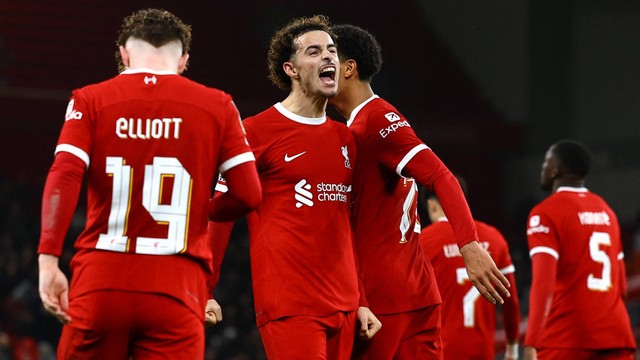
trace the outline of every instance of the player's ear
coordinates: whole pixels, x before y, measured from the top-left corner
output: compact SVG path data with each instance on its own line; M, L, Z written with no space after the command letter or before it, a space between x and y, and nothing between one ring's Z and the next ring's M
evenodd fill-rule
M122 62L125 68L129 68L130 66L130 57L128 52L124 46L119 46L120 55L121 55Z
M354 59L350 59L345 61L343 66L342 69L343 73L343 77L348 79L349 78L355 75L357 71L357 63Z
M427 208L429 213L431 214L436 212L437 210L438 212L439 204L437 200L432 198L428 198L427 201Z
M178 66L178 73L181 74L186 70L189 58L189 53L182 55L179 61Z
M296 68L294 66L292 62L286 62L284 63L283 64L283 69L287 75L293 79L298 79L299 77L299 75Z

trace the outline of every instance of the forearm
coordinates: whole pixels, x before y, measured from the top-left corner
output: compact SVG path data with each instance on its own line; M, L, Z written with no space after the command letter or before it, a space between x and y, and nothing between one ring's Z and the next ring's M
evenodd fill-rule
M525 339L525 345L535 348L540 347L547 318L548 311L551 306L557 268L557 261L552 256L545 254L535 254L532 259L532 282L530 294L530 302L529 309L528 326Z
M511 285L510 291L513 295L507 298L502 306L502 310L507 343L513 344L517 344L520 334L520 330L519 330L521 318L520 313L520 306L517 294L516 282L514 274L513 273L506 275Z
M404 173L414 178L421 185L426 187L435 193L440 203L455 234L459 248L461 248L468 243L478 239L475 224L473 220L472 214L460 185L456 178L435 154L430 149L419 151L405 167Z
M212 275L208 282L211 297L219 280L223 259L227 249L234 223L235 222L218 222L210 221L208 224L208 233L211 245L212 253Z
M61 255L65 238L73 217L81 189L86 166L84 162L72 154L61 152L56 157L48 175L43 192L41 219L41 229L38 253L43 254Z
M247 162L230 169L224 174L226 182L227 191L217 193L210 202L209 207L209 219L216 221L235 221L258 207L262 198L262 188L254 162Z

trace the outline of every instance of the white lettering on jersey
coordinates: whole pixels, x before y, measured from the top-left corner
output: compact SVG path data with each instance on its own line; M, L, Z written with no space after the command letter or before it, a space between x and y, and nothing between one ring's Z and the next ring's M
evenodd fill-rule
M538 233L543 233L548 234L550 231L549 227L547 227L543 225L540 225L536 227L531 227L528 229L527 230L527 235L532 235Z
M400 128L405 126L410 127L410 125L407 120L393 123L387 127L379 130L379 132L382 138L385 138L392 133L396 131Z
M349 199L347 194L352 191L351 185L326 183L323 182L316 185L317 200L321 202L331 202L329 201L343 202L347 203ZM300 208L304 205L311 206L315 205L313 201L314 195L311 191L312 185L307 182L306 179L303 179L294 186L295 194L294 196L297 201L296 207Z
M609 215L605 212L579 212L578 215L581 225L605 225L610 226L610 219Z
M321 183L316 186L316 190L319 192L317 197L319 201L332 201L347 202L348 198L347 193L351 192L351 185L348 186L341 183L339 184L333 184Z
M444 244L443 247L443 251L446 258L451 258L461 256L461 254L457 245L455 244Z
M446 258L450 258L462 256L457 245L458 244L444 244L443 247L443 251ZM490 246L489 242L485 241L481 241L480 244L485 251L489 251L489 246Z
M75 103L74 99L71 99L68 104L66 111L65 117L65 121L72 120L81 120L83 115L83 113L78 111L74 109L74 103Z
M169 138L179 139L180 135L180 125L182 122L182 118L158 118L154 119L128 118L121 117L116 122L115 132L118 137L122 139L171 139Z

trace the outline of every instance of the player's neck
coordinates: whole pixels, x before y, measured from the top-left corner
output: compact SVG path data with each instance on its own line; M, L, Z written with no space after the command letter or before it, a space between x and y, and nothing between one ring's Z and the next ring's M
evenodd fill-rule
M140 59L132 60L130 64L129 69L150 69L156 71L168 71L178 73L178 64L165 58L149 56Z
M552 189L552 193L556 192L558 188L563 187L577 187L575 188L584 187L586 182L582 179L560 179L555 181L553 186Z
M288 110L297 115L310 118L319 118L326 115L327 98L314 96L308 96L299 92L292 91L287 98L280 103Z
M188 55L182 55L182 43L178 40L172 41L162 46L157 47L143 40L131 37L127 41L125 47L120 47L120 51L125 65L130 69L150 69L156 71L168 71L178 73L181 66L181 61L187 61Z
M331 103L336 109L345 119L349 119L354 109L375 94L368 82L359 82L348 87L343 88L337 97L331 100Z

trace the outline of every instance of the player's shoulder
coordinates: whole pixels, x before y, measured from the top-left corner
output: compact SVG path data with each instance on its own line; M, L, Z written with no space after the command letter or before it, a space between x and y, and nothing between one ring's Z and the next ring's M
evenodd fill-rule
M480 241L486 241L490 243L492 248L500 247L504 247L508 246L507 242L502 233L498 228L492 225L485 222L479 220L475 220L476 228Z
M209 101L227 102L232 101L232 96L224 90L214 87L205 85L196 81L180 75L174 76L170 75L171 80L175 82L177 86L181 88L184 92L190 96L201 96Z
M105 80L93 83L87 84L78 88L74 89L72 93L77 96L78 95L82 95L89 96L95 93L100 93L104 91L104 89L115 86L118 77L117 76Z
M343 136L346 136L351 138L353 136L346 124L340 121L336 120L332 118L327 115L326 118L326 122L328 126L330 126Z
M530 212L530 216L536 213L541 213L552 211L556 208L558 208L558 204L565 202L560 195L560 198L557 194L552 194L547 197L543 199L533 206Z
M265 125L271 120L282 115L274 108L276 107L272 106L256 114L244 117L243 120L243 124L246 126L251 126L255 127L256 126Z
M493 236L498 235L502 235L499 229L496 227L483 221L479 220L476 219L475 222L476 228L479 233L482 232Z
M432 242L443 243L447 238L451 238L451 235L453 235L453 231L451 225L446 221L438 221L425 227L421 230L420 237L421 239L425 239Z
M360 111L365 114L370 121L373 120L385 122L394 122L402 120L406 120L405 116L398 111L393 105L384 99L377 96L364 106Z

